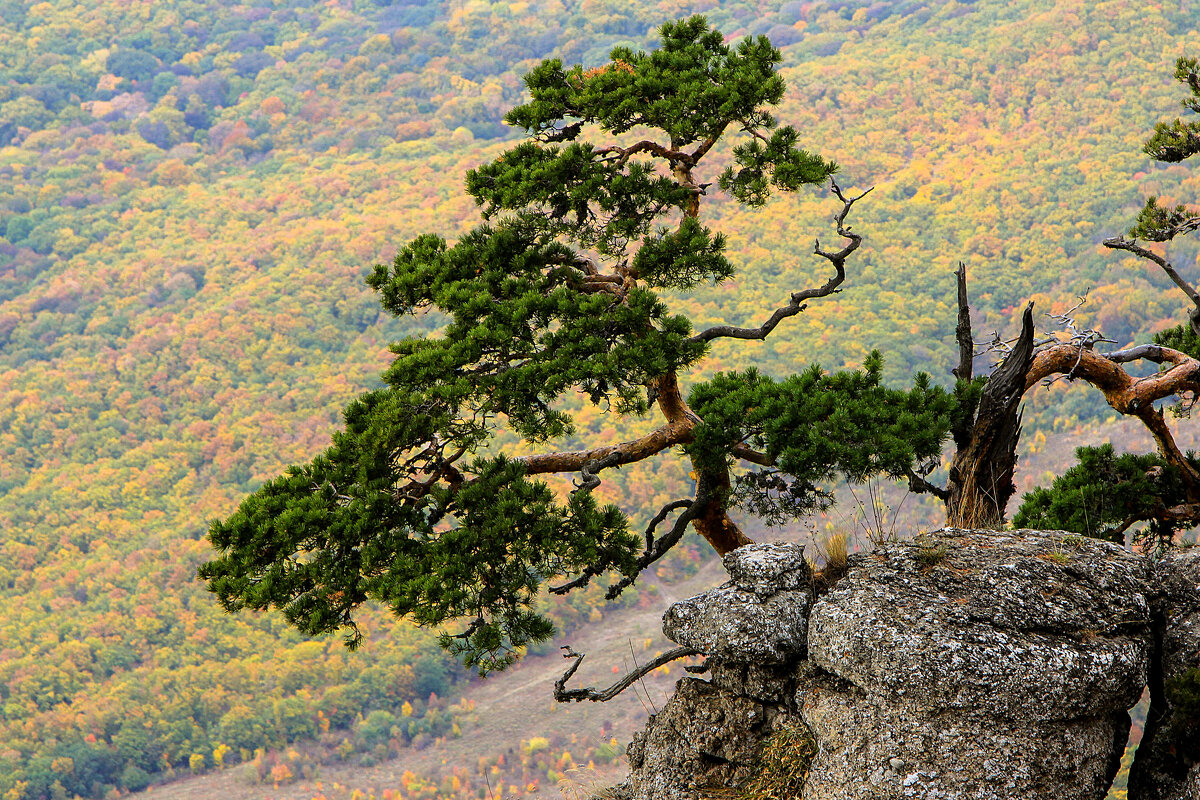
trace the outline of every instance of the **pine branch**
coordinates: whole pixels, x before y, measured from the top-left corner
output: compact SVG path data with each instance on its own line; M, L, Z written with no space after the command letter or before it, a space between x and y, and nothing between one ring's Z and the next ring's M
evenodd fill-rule
M932 484L928 480L911 469L907 469L905 473L909 483L909 491L918 494L924 493L931 494L944 502L950 497L950 490Z
M635 154L645 152L664 158L673 164L682 164L689 167L693 166L696 162L695 156L684 151L670 148L649 140L643 140L625 148L610 146L597 149L595 153L603 157L616 156L616 164L623 165Z
M691 337L691 342L708 342L718 338L731 338L747 340L764 340L782 320L800 314L806 308L805 301L827 296L834 293L845 280L845 260L861 245L862 237L845 225L845 219L854 203L866 196L873 189L868 189L858 196L847 198L835 182L831 180L831 190L844 205L835 219L838 234L850 241L841 250L830 252L822 250L819 240L815 243L814 253L830 261L835 269L834 275L822 286L792 293L786 305L776 309L762 325L752 328L723 325L714 326Z
M512 460L524 464L526 474L538 474L580 472L590 463L603 463L605 467L618 466L643 460L671 447L691 441L691 424L669 423L643 436L623 443L584 450L548 453L519 457Z
M1161 411L1153 407L1155 401L1187 393L1200 393L1200 361L1166 347L1148 345L1114 353L1115 359L1067 343L1048 348L1037 353L1026 377L1025 390L1029 389L1040 380L1055 374L1063 374L1072 379L1081 379L1100 389L1109 405L1122 414L1136 417L1141 420L1153 437L1163 458L1180 470L1189 485L1200 491L1200 474L1179 449ZM1135 359L1144 357L1157 363L1172 363L1172 368L1143 378L1134 378L1118 365Z
M1164 258L1150 250L1138 245L1136 241L1126 239L1122 237L1113 237L1103 241L1103 246L1113 249L1123 250L1133 253L1158 265L1167 275L1184 293L1197 309L1200 310L1200 293L1186 281L1182 277L1174 266ZM1193 318L1193 328L1196 328L1196 322ZM1199 334L1200 329L1196 329Z
M646 543L646 554L652 553L656 546L654 532L658 525L664 521L671 511L689 507L693 505L694 500L676 500L665 505L648 524L644 534ZM549 593L563 595L572 590L583 587L589 584L592 577L597 576L604 569L589 565L579 576L565 584L548 588ZM643 564L644 555L639 561L638 571L658 558L648 560ZM670 545L661 552L666 552ZM686 521L683 527L686 528Z

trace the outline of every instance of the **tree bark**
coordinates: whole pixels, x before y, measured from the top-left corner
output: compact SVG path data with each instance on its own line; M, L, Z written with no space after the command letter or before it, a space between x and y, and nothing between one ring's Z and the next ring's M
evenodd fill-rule
M1013 477L1017 459L1016 451L1021 429L1020 403L1027 384L1026 377L1033 362L1034 334L1031 303L1024 310L1020 337L1006 359L988 378L968 438L960 442L950 467L946 505L948 526L963 528L992 528L1003 525L1006 505L1016 490ZM965 297L965 279L960 275L960 298ZM970 337L968 321L965 334ZM968 371L960 365L960 372Z
M693 521L693 527L722 556L738 547L754 543L727 514L726 503L731 487L730 475L727 468L705 471L700 477L711 489L702 509ZM678 385L677 377L673 372L658 380L658 406L670 424L687 428L689 439L692 429L698 420L683 398ZM694 462L693 467L699 472L701 467Z
M1063 343L1038 353L1026 375L1026 388L1031 388L1039 381L1051 375L1062 374L1071 379L1081 379L1101 390L1110 406L1121 414L1138 418L1153 436L1160 454L1166 462L1178 468L1194 507L1190 513L1176 514L1182 518L1195 516L1200 508L1200 475L1180 450L1160 410L1154 407L1153 402L1177 395L1200 394L1200 362L1176 350L1155 345L1104 354ZM1171 364L1170 368L1145 378L1133 378L1119 364L1139 357L1160 364Z

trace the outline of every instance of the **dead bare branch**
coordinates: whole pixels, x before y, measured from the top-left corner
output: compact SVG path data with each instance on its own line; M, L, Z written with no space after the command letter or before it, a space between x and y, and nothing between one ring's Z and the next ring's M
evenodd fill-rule
M950 491L929 482L925 477L920 475L915 470L908 469L905 474L909 482L909 491L917 494L926 493L931 494L940 500L945 501L950 497Z
M970 316L970 309L967 290L965 264L960 261L955 273L956 279L958 312L955 333L959 349L959 365L951 371L958 380L969 381L973 378L973 366L974 346Z
M1180 364L1189 360L1189 356L1179 351L1156 344L1147 344L1112 352L1100 353L1102 357L1116 363L1125 363L1137 360L1145 360L1161 364L1165 363Z
M590 688L566 690L566 684L578 669L585 655L575 652L570 646L563 646L563 657L574 661L554 686L554 699L559 702L580 702L585 700L599 702L610 700L638 680L655 669L680 658L695 655L700 655L699 651L686 647L672 649L629 673L606 689L600 691Z
M1125 239L1122 235L1104 240L1103 245L1111 249L1125 250L1157 264L1184 293L1199 310L1200 308L1200 293L1182 278L1174 266L1164 258L1150 250L1141 246L1134 240Z
M844 205L835 218L838 234L849 241L841 250L830 252L822 250L819 240L815 243L814 253L830 261L835 269L834 275L821 286L792 293L787 304L775 310L767 320L758 327L748 328L726 325L718 325L705 330L690 338L691 342L707 342L719 338L731 338L747 340L761 340L766 338L782 320L799 314L806 308L805 301L827 296L836 292L845 279L845 261L862 243L861 235L854 233L844 222L854 203L866 196L873 189L868 189L858 196L846 197L836 183L831 180L831 190Z
M664 556L683 537L689 525L707 511L712 497L712 492L706 481L702 479L698 482L695 499L688 501L677 501L663 508L646 530L646 548L639 558L633 571L610 586L606 592L606 599L614 599L626 588L634 583L643 570ZM670 531L662 537L654 538L653 533L655 527L665 519L668 513L681 507L684 511L676 519Z
M693 500L684 499L673 501L663 506L655 516L648 524L644 534L646 543L645 552L642 558L654 551L661 540L656 541L653 534L658 525L662 523L672 511L692 506ZM602 572L603 568L588 567L579 576L565 584L549 587L548 591L553 594L563 595L574 589L586 586L591 579ZM659 557L667 551L671 545L678 541L678 537L668 545L663 547ZM681 525L685 531L690 518ZM644 562L648 565L657 558ZM643 563L639 558L639 564Z
M601 457L587 461L580 467L581 481L575 483L575 492L589 492L598 487L601 481L597 473L606 468L618 465L621 461L621 451L613 451Z

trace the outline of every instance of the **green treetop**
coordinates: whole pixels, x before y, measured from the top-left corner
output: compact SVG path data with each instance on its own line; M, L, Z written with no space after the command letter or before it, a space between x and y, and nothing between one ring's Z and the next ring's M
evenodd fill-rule
M921 375L909 392L882 387L878 355L858 371L828 375L815 366L778 380L749 370L695 385L686 399L679 385L719 338L761 340L810 301L836 292L862 239L845 224L856 198L832 189L842 205L834 219L845 246L814 251L832 270L820 286L791 290L757 328L720 325L698 332L657 293L723 281L736 273L723 236L704 223L703 204L715 185L743 205L760 206L774 190L789 192L830 180L836 165L798 147L798 131L778 124L769 111L784 95L779 52L763 36L731 46L699 16L662 26L660 49L647 53L616 47L608 64L593 70L546 60L526 77L530 101L508 113L507 122L526 131L525 141L467 175L467 190L480 206L484 222L453 245L430 233L403 245L391 265L376 265L367 279L387 310L399 316L437 308L448 320L437 335L400 340L381 387L347 406L344 426L324 453L267 483L226 520L213 523L209 537L220 555L199 570L228 610L279 608L296 628L312 635L346 628L348 645L359 643L354 610L370 598L424 625L460 622L442 643L482 671L506 666L523 645L551 636L552 625L533 608L543 584L561 593L608 574L614 596L693 527L721 554L750 542L730 516L739 507L776 520L808 512L829 500L820 485L840 475L853 481L878 473L902 475L937 457L949 426L952 399ZM632 534L627 514L592 498L605 470L652 457L682 457L697 479L693 495L636 515L646 519L643 535ZM655 414L662 423L646 435L584 450L556 450L553 443L576 432L567 401L577 396L619 419ZM498 453L492 439L501 424L544 452L516 457ZM729 168L713 176L706 157L724 139L734 139ZM574 492L556 494L539 475L575 474Z

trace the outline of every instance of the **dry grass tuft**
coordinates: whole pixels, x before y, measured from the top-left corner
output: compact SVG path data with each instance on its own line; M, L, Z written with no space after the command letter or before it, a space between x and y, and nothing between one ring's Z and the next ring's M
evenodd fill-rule
M741 800L794 800L803 796L803 792L811 764L817 753L816 741L809 729L802 722L791 722L780 726L765 740L759 753L758 774L741 792Z
M564 800L613 800L618 797L617 787L612 785L594 769L586 767L576 767L568 770L559 780L556 787L561 793Z
M915 540L917 544L916 562L923 568L928 569L933 567L945 559L948 554L947 545L943 542L935 542L929 537L925 535L920 535Z
M814 583L818 592L822 591L831 587L847 572L849 566L850 538L846 532L833 532L818 540L814 544L819 569L814 570Z

